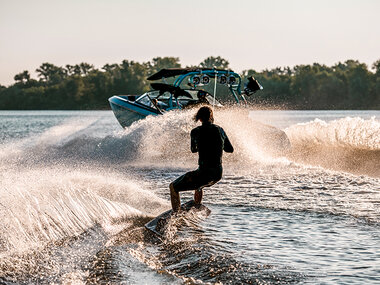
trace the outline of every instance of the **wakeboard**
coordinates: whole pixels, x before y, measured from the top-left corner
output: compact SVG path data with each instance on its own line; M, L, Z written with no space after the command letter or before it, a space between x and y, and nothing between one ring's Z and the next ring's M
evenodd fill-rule
M152 232L160 237L163 237L164 233L165 225L168 223L173 213L172 209L160 214L160 215L153 219L149 222L145 224L145 228ZM194 200L191 200L181 205L181 211L188 212L191 210L198 212L199 211L203 211L205 212L207 216L211 213L211 210L202 204L195 204Z

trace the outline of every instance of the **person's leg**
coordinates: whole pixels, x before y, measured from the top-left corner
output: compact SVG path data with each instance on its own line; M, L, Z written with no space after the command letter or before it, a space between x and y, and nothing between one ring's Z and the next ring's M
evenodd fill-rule
M169 186L170 190L171 202L173 212L177 212L180 208L180 197L179 193L176 192L174 188L173 183L172 182Z
M194 200L195 204L199 205L199 203L200 205L202 200L203 194L203 190L204 189L200 188L196 190L195 189L194 196Z
M195 190L194 195L194 200L195 204L200 205L202 201L203 195L203 188L205 187L209 187L213 185L221 179L222 168L221 167L217 167L217 168L213 169L215 168L198 169L197 176L197 190Z

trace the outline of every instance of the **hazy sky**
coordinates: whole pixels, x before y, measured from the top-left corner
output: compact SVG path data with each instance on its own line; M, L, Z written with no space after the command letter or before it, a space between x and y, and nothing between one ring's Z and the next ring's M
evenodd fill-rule
M329 65L349 59L356 59L369 65L380 58L380 0L208 0L60 0L0 0L0 84L8 85L14 82L13 78L15 74L27 69L35 77L34 70L44 62L49 62L60 66L85 62L93 64L99 68L108 63L120 63L124 59L139 61L148 61L157 56L172 56L179 57L183 66L197 64L210 55L225 57L230 63L231 68L238 72L252 68L258 70L280 66L291 66L316 62Z

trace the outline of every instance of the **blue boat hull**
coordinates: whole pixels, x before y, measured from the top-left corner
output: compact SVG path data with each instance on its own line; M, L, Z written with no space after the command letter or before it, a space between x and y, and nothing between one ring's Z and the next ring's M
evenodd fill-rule
M128 96L114 96L108 99L115 116L120 124L124 128L130 126L134 122L138 120L143 119L149 115L159 115L159 113L155 110L142 105L135 102L127 99Z

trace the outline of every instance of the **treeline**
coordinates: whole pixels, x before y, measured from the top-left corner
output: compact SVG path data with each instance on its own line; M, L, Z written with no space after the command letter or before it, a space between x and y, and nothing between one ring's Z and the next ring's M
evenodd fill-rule
M109 109L108 98L116 94L141 94L150 89L147 77L163 68L177 68L182 67L177 57L157 57L148 62L141 63L125 60L119 64L106 64L100 69L96 69L92 64L84 63L60 67L50 63L43 63L36 71L39 80L31 78L29 71L24 71L14 76L15 83L8 87L0 86L0 109L4 110L81 109ZM318 64L279 68L258 72L254 70L246 70L242 72L243 81L247 76L254 76L264 86L263 90L251 96L248 100L261 106L289 108L290 109L380 109L380 59L372 65L373 71L369 70L367 65L353 60L349 60L330 67ZM229 68L229 62L221 57L209 57L196 66L203 67Z
M367 65L355 60L347 60L346 62L337 64L331 67L315 63L312 65L301 65L290 68L277 68L260 72L249 70L243 72L243 77L253 76L264 86L264 90L255 94L254 101L265 105L274 106L280 106L291 109L380 109L380 60L376 61L372 66L373 72L368 69Z

